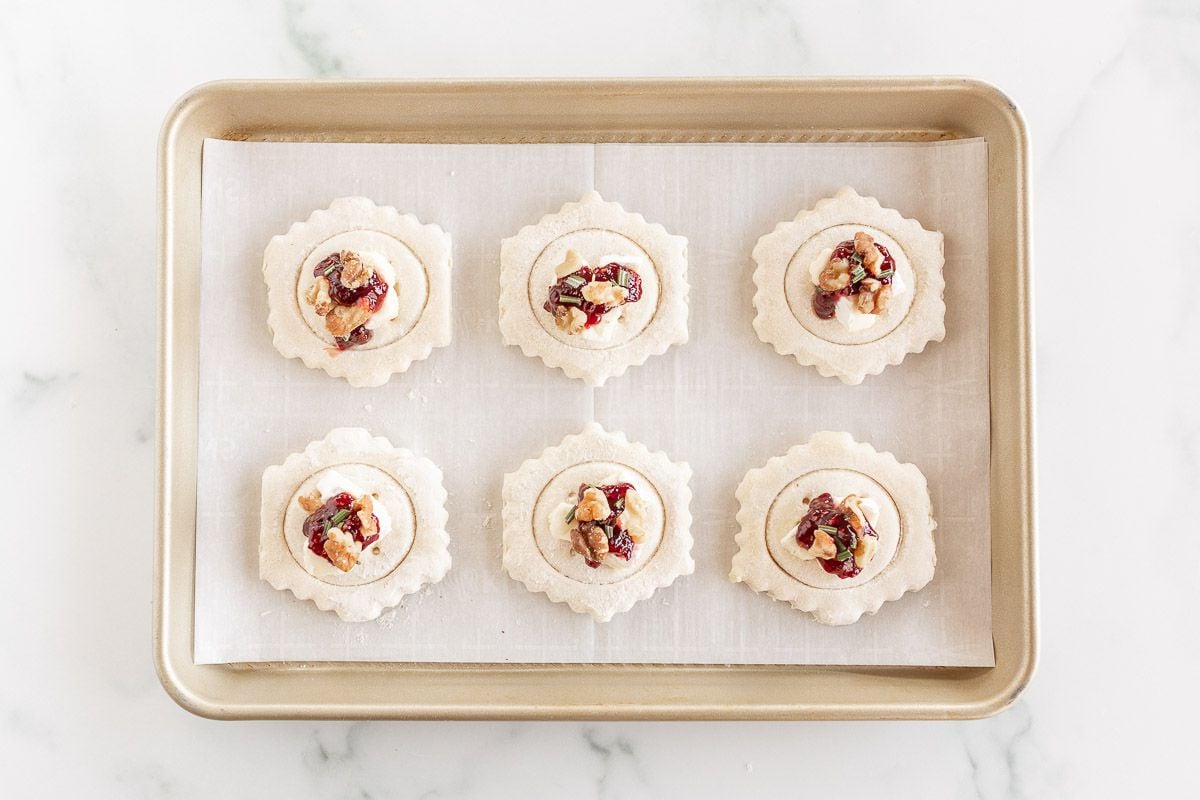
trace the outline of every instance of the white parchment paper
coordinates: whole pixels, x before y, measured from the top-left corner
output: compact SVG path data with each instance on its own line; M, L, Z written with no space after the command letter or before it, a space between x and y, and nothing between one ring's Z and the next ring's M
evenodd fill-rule
M208 142L204 149L199 492L194 655L198 663L295 660L745 663L992 666L988 490L989 447L986 144L981 140L910 144L450 145ZM736 531L734 490L744 473L822 429L843 430L920 467L928 478L937 520L938 571L931 584L851 626L830 628L727 579ZM453 566L447 578L371 623L351 624L267 585L256 576L261 471L338 426L361 426L432 459L445 472ZM593 419L693 466L696 572L604 625L527 591L501 571L500 495L502 475ZM777 354L754 336L750 254L757 237L846 184L945 234L947 339L852 388ZM454 236L454 342L378 389L356 389L276 353L270 340L260 258L269 239L337 197L359 194L439 224ZM499 240L593 188L689 240L691 341L593 390L502 344L497 322Z

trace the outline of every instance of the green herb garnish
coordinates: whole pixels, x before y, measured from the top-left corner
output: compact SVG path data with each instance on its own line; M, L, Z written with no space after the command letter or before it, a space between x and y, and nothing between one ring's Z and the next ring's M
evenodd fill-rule
M860 282L866 278L866 272L860 265L851 271L851 277L853 282Z
M560 295L557 302L562 305L581 305L582 301L580 298L569 295Z
M585 285L586 281L580 276L572 274L563 279L565 283L572 288L579 288Z
M576 512L576 506L572 506L566 516L565 521L569 523L573 522Z
M621 268L617 272L617 284L622 287L628 287L629 281L629 274L625 269Z
M836 527L827 525L818 525L818 530L822 531L826 533L832 537L836 537L837 532L838 532Z
M338 267L339 265L335 263L323 271L323 275L327 277L331 275Z
M326 530L339 527L345 520L349 518L351 512L349 510L343 509L336 514L330 519Z
M885 269L878 274L880 279L890 278L893 273L893 269Z
M853 553L849 550L844 548L840 548L837 553L836 558L839 562L844 562L852 558Z

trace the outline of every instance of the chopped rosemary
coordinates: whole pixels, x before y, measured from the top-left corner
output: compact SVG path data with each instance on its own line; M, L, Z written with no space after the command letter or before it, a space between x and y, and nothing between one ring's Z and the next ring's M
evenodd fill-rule
M860 282L866 278L866 272L860 265L851 271L851 277L853 282Z
M853 553L849 550L844 548L840 548L836 556L836 560L843 562L848 560L852 557Z
M617 283L619 286L627 288L629 281L629 274L625 269L621 268L617 272Z
M836 536L837 532L837 528L833 526L825 525L818 525L818 530L826 533L831 536Z
M585 285L585 279L577 275L570 275L564 278L564 283L573 288L579 288Z
M580 298L569 295L560 295L557 302L561 305L581 305L582 301Z
M573 522L576 512L576 506L572 505L570 509L565 518L565 522L569 523Z
M852 266L862 266L863 262L863 256L857 253L852 253L849 258L849 261Z
M323 271L323 275L327 277L333 273L339 265L335 263L327 268Z
M350 515L350 511L346 509L341 510L330 519L328 529L339 527Z
M893 269L884 269L879 274L879 278L883 279L891 277L893 273Z

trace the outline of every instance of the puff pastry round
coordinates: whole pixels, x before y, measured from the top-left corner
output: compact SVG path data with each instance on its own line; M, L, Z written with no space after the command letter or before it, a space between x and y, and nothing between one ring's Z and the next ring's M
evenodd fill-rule
M565 603L574 611L591 615L602 623L672 583L679 576L693 573L690 501L690 467L630 441L623 434L606 432L599 424L591 423L580 434L571 435L505 477L503 488L503 565L506 572L533 592L544 592L552 602ZM575 505L585 486L595 486L628 485L631 498L636 492L638 539L627 558L612 552L591 562L572 543L572 533L577 536L583 511L576 520ZM624 513L614 515L626 520L633 513L632 500Z
M405 371L412 362L427 358L434 348L451 343L451 240L438 225L423 224L415 217L361 196L335 199L328 209L314 211L307 221L293 224L286 235L273 236L264 253L263 272L268 289L268 322L276 349L287 358L300 358L305 365L346 380L353 386L378 386L387 382L392 374ZM338 254L354 253L389 276L388 313L368 321L364 327L372 328L370 340L340 351L325 321L314 310L312 299L316 293L314 268Z
M291 591L299 599L312 601L319 609L335 611L343 620L357 622L375 619L387 608L400 604L403 597L443 578L451 566L442 473L433 463L360 428L339 428L263 472L259 561L260 577L277 589ZM344 571L311 551L303 526L309 512L304 506L306 496L331 483L336 486L356 486L372 496L384 535L364 548L351 568Z
M735 539L739 549L733 559L730 579L813 615L818 622L830 625L852 624L864 614L874 614L884 603L925 587L934 575L936 556L932 533L935 527L926 480L915 464L899 463L891 453L878 452L868 444L856 442L848 433L822 432L814 434L808 443L791 448L786 455L770 459L765 466L748 472L737 489L739 531ZM812 501L824 492L839 498L853 495L872 504L871 524L877 537L870 560L852 577L839 577L794 543L797 524L804 517ZM830 552L829 568L837 567Z
M560 370L595 387L656 355L663 354L673 345L687 342L687 238L669 234L661 225L648 223L641 215L625 211L618 203L605 201L597 192L589 192L578 202L570 203L502 242L499 310L501 330L506 344L517 346L528 356L541 358L546 365ZM640 299L623 304L595 331L578 331L556 321L555 313L545 307L550 289L564 275L555 271L566 262L597 269L614 262L640 275Z
M875 198L861 196L847 186L761 237L753 250L756 316L753 325L760 339L781 354L794 356L800 364L815 366L821 374L853 385L902 361L908 353L920 353L929 341L941 341L945 335L944 319L943 236L892 209L883 208ZM897 291L885 310L877 310L869 319L855 314L866 326L848 326L840 308L837 319L822 319L813 310L816 274L814 263L860 232L870 236L895 258L895 277L905 291Z

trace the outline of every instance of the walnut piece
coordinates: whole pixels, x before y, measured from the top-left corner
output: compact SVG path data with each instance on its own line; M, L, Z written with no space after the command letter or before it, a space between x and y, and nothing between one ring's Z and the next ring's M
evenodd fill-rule
M623 287L618 286L608 281L591 281L583 287L582 294L585 300L609 308L614 308L624 303L628 296L628 290Z
M854 252L861 256L864 256L864 261L867 254L875 250L873 237L863 231L859 231L854 234Z
M875 297L875 313L879 314L885 312L890 303L892 296L892 288L890 284L881 286Z
M357 562L361 552L361 546L350 534L346 533L339 528L332 528L328 532L324 545L325 554L336 568L343 572L349 572Z
M371 267L363 262L358 254L352 251L342 251L340 255L342 266L340 281L346 288L355 289L366 285L373 273Z
M582 498L577 502L575 518L580 521L595 521L607 519L611 514L611 509L603 491L594 487L588 487L584 492Z
M554 315L556 326L569 335L575 335L585 330L588 315L576 307L559 305L555 307Z
M371 495L366 494L356 500L351 507L351 511L356 514L360 524L360 531L363 537L367 538L379 532L376 520L373 514L373 501Z
M334 303L330 295L331 284L325 277L319 276L310 286L305 295L306 300L314 309L318 316L325 316L333 308Z
M298 502L300 506L306 513L311 514L320 508L323 504L319 490L314 489L308 493L298 497Z
M854 494L850 494L845 497L840 505L846 517L850 528L857 535L862 533L865 515L861 508L861 498Z
M586 262L573 250L568 250L564 257L564 259L555 269L556 278L560 279L577 271L582 267L586 266Z
M874 536L863 536L859 538L854 551L854 557L858 566L863 567L872 560L876 553L878 545L878 539Z
M809 550L812 555L818 558L831 559L835 557L837 553L837 548L834 539L827 533L818 529L814 534L814 540Z
M840 258L829 262L822 270L818 279L818 285L823 291L833 292L841 290L850 284L851 280L848 263Z
M336 305L325 316L326 327L329 333L335 337L346 338L355 329L367 321L373 313L363 305L356 304L351 306Z
M874 313L875 307L875 294L865 288L853 296L854 309L861 313L866 314Z
M589 561L595 563L600 563L610 550L607 536L602 527L593 522L582 522L571 530L571 537L572 549Z

